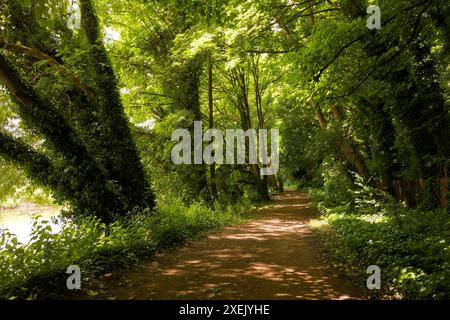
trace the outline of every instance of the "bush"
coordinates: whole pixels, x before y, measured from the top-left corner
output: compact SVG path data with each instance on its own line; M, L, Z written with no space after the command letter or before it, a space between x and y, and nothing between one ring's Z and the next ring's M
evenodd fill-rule
M240 219L237 213L244 208L239 206L212 209L201 204L197 204L187 207L178 202L158 208L157 213L143 212L124 220L115 222L108 227L95 218L87 218L74 223L70 221L59 221L62 225L61 232L53 233L48 221L35 219L33 223L33 229L29 243L23 244L18 242L16 237L6 229L0 229L0 297L6 299L49 296L53 296L66 292L67 267L71 265L80 266L84 279L112 270L129 266L154 253L182 243L189 239L197 237L212 229L238 222Z
M238 217L232 210L218 211L200 204L194 204L189 207L185 206L179 202L160 208L159 213L151 222L150 228L152 231L153 238L158 244L159 248L167 248L185 241L190 238L196 237L206 231L234 223L238 221Z
M315 198L320 198L321 201L329 206L334 206L348 204L352 203L353 199L353 195L352 191L354 187L349 175L345 171L342 165L330 159L323 162L320 168L321 175L323 182L321 189L310 189Z
M442 209L431 211L407 209L386 199L381 199L377 196L370 199L367 195L374 190L368 190L363 197L359 188L359 193L355 194L357 206L331 206L317 198L318 205L325 217L326 223L315 230L324 237L333 254L333 260L345 273L353 275L363 286L367 278L366 269L369 265L378 265L382 271L382 291L378 292L378 296L403 298L408 299L450 299L450 218L448 212Z

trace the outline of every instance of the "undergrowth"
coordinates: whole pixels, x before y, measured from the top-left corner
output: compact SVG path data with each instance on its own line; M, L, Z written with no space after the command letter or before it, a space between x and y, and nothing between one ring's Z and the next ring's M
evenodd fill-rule
M366 287L366 279L370 276L366 272L368 266L377 264L381 269L382 290L367 290L368 296L373 298L422 299L450 299L450 215L447 209L408 209L377 190L365 185L359 179L354 189L340 190L345 195L340 198L339 191L332 193L325 189L310 189L310 194L323 216L322 220L313 224L317 232L325 239L325 243L332 253L332 262L343 272L352 276L362 287ZM348 198L348 192L353 194L352 201L341 201Z
M94 218L86 218L75 223L70 221L54 221L62 224L62 230L54 234L48 220L34 219L30 242L21 244L7 229L0 229L0 299L35 299L57 297L68 293L66 282L69 275L65 273L69 265L78 265L82 273L82 283L104 272L128 267L155 253L183 243L188 240L202 236L207 232L217 228L237 223L243 219L239 213L251 208L249 204L243 204L211 208L201 204L195 204L188 207L176 202L158 208L156 213L144 212L133 214L130 218L119 221L107 226Z

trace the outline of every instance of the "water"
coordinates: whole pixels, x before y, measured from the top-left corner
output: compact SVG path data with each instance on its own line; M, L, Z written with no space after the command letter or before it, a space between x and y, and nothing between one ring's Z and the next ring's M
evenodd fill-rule
M42 217L38 219L47 220L52 228L52 232L56 233L61 230L61 225L56 224L51 221L51 217L57 217L61 209L58 207L38 206L30 204L14 209L0 209L0 227L7 228L12 233L16 235L18 241L25 243L29 241L32 227L33 218L37 216Z

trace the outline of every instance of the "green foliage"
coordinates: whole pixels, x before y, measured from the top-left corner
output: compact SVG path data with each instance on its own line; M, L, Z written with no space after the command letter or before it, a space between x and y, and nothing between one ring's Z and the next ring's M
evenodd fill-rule
M269 183L258 176L256 167L218 164L213 168L205 165L177 166L171 162L171 132L180 127L193 132L193 120L208 122L217 129L279 128L281 133L281 175L287 182L300 187L321 187L313 191L342 244L338 255L362 261L369 257L383 265L395 291L407 297L441 297L446 288L447 251L440 253L420 235L447 241L444 220L437 227L431 213L437 205L433 190L428 190L417 211L407 211L392 204L391 199L367 184L382 178L389 186L394 179L434 179L448 175L450 160L450 89L448 1L378 0L382 13L382 29L367 30L365 7L373 1L355 0L327 1L239 0L184 1L178 0L81 0L82 30L69 30L66 25L67 1L2 0L0 11L0 203L15 204L22 198L45 202L46 191L40 194L35 190L50 190L50 196L61 204L69 204L70 216L78 216L80 223L73 229L86 231L85 235L67 229L55 236L46 227L36 225L35 244L19 245L5 232L3 243L7 247L5 274L23 281L45 282L53 277L58 284L64 264L74 261L99 272L131 263L157 248L167 248L204 231L231 222L228 204L257 202L267 198ZM120 35L120 40L103 39L112 29ZM48 263L39 264L24 252L31 252L41 260L48 257ZM441 270L431 258L431 250L443 265ZM76 248L65 259L62 248ZM9 274L22 268L26 276ZM372 240L372 252L362 245ZM156 202L161 213L152 216ZM10 126L11 120L20 120L17 126ZM443 211L435 211L435 216L443 218ZM122 218L140 212L129 221ZM153 128L142 128L143 123L151 123ZM428 271L425 261L435 269ZM89 220L94 215L102 221Z
M156 216L152 221L151 228L153 236L161 248L167 248L185 241L190 238L196 237L200 235L205 231L232 224L238 221L236 214L232 213L235 208L230 207L226 210L222 212L213 209L200 204L194 204L188 207L180 203L173 203L164 207L159 210L160 214Z
M315 198L324 214L326 223L317 229L327 242L328 247L333 254L332 260L344 273L352 275L363 287L367 278L366 268L371 265L377 265L381 268L382 286L381 292L368 292L368 295L409 299L450 299L450 285L450 219L447 210L442 209L431 211L414 210L402 208L388 199L380 199L370 195L373 191L360 189L360 194L355 196L359 201L359 205L353 208L349 206L331 206Z
M51 195L49 191L38 187L39 186L34 185L28 180L23 172L15 166L9 164L0 159L0 172L3 172L0 176L0 207L10 208L15 207L24 202L29 202L42 205L47 205L52 203Z
M66 1L58 1L51 4L41 1L18 2L10 0L0 6L1 26L0 76L3 85L1 103L10 106L10 116L17 115L27 129L24 133L9 129L2 124L0 132L0 153L5 160L20 167L33 182L50 189L53 197L58 203L70 205L71 213L79 216L88 212L100 218L105 222L112 222L116 216L124 215L136 206L154 208L154 197L139 159L127 118L124 112L117 84L117 80L101 36L101 26L91 0L80 1L83 16L82 31L73 33L66 26ZM7 91L12 101L3 98Z
M161 251L182 243L189 239L196 238L213 229L239 222L241 218L237 213L249 207L240 205L212 209L198 203L188 207L176 202L170 205L159 207L157 215L150 215L146 212L135 213L132 218L114 222L108 226L95 218L87 218L76 223L61 219L62 229L58 232L54 232L46 220L34 220L30 242L23 244L18 242L16 237L6 229L0 229L0 296L4 298L19 297L49 297L67 293L66 283L67 275L65 271L69 265L78 265L82 271L83 281L105 272L130 266L157 251Z
M349 175L342 167L339 163L329 160L322 163L320 170L322 176L323 182L323 186L321 190L325 197L325 202L336 205L340 205L344 204L351 203L353 199L353 185Z

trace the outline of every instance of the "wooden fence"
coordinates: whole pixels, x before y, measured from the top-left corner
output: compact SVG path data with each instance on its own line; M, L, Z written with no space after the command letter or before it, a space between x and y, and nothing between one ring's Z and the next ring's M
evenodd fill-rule
M433 199L443 208L447 206L449 201L449 194L450 186L449 188L450 179L441 178L443 179L430 179L426 180L422 179L416 180L393 180L391 186L387 185L384 181L378 180L376 182L376 187L379 189L390 192L394 197L396 199L400 201L405 202L408 207L415 207L426 197L430 197Z

